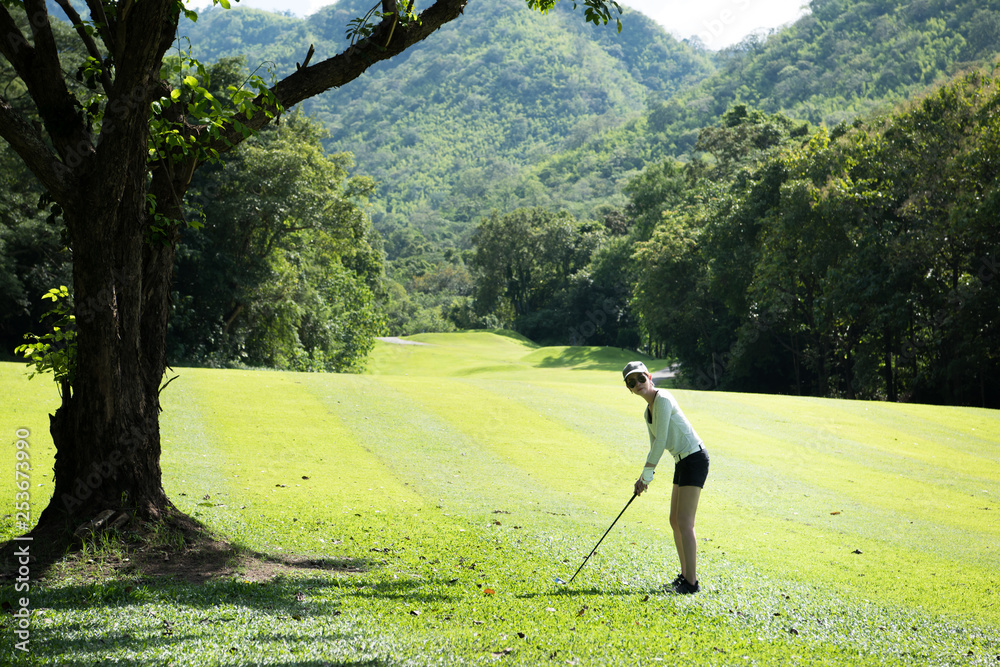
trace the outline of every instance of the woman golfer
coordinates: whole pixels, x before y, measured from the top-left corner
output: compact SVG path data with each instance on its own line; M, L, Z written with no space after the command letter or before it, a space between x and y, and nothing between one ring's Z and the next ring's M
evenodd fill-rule
M709 456L702 442L681 410L676 400L668 391L654 387L651 376L643 362L632 361L623 369L623 376L628 389L645 400L648 405L644 415L649 433L650 447L641 476L635 481L634 492L638 496L647 489L654 476L654 471L664 451L672 456L675 463L670 513L670 522L682 571L666 589L679 594L689 594L701 591L697 574L697 545L694 527L696 512L701 492L707 477L709 466Z

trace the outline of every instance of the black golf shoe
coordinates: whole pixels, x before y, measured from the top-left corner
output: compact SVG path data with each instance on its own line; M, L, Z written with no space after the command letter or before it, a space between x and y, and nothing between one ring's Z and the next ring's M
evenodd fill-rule
M699 592L701 589L698 581L692 584L682 577L680 582L675 586L673 588L672 592L676 594L683 595L693 594Z

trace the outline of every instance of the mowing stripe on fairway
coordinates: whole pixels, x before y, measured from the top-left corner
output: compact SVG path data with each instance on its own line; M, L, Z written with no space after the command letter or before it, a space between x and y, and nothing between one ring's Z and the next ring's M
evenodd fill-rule
M522 497L533 497L547 492L548 488L534 481L520 469L483 448L477 440L453 428L448 422L425 410L384 379L365 376L344 377L317 375L303 376L302 381L316 395L321 397L325 407L352 430L355 439L383 464L388 472L421 494L427 502L442 502L467 512L490 511L510 504L509 494L513 489ZM337 398L347 392L355 403L350 404Z
M303 524L322 522L324 517L348 511L376 514L414 509L421 505L419 497L407 489L354 435L305 385L300 374L253 371L182 369L178 390L164 403L182 413L181 402L190 404L200 415L199 423L192 425L190 416L164 425L172 446L182 448L179 454L168 454L164 472L178 489L194 484L194 499L200 500L200 494L241 499L238 514L255 516L251 529L244 530L240 522L231 528L252 545L259 535L280 544L312 550L320 547L323 532ZM199 453L211 448L214 475L190 471L201 463ZM192 511L211 522L212 511L195 506ZM351 391L342 391L340 400L353 401ZM350 383L350 376L329 376ZM364 410L364 406L351 402L351 409ZM207 442L199 442L191 437L207 437Z
M56 583L39 590L38 604L49 609L36 629L57 664L98 661L242 664L361 663L534 664L577 660L584 664L632 664L636 655L678 664L993 664L1000 651L997 521L999 430L995 411L752 395L675 391L678 399L712 453L712 470L698 514L699 566L706 592L689 600L665 596L658 589L677 572L668 515L670 462L666 461L649 492L633 503L570 589L555 589L551 578L571 575L626 501L647 449L641 402L622 388L620 369L630 354L596 348L540 348L516 337L481 333L419 336L425 346L378 344L371 373L364 376L180 369L180 377L163 393L164 486L177 505L250 546L267 551L344 558L364 565L360 573L309 572L257 586L239 580L194 587L159 583L124 593L124 585ZM116 627L115 645L93 646L83 627ZM21 393L25 381L0 369L0 387ZM39 379L36 386L52 408L52 384ZM160 627L168 618L179 631L167 638ZM26 405L43 424L46 410Z
M393 376L384 380L423 409L432 413L475 441L478 446L521 470L523 474L540 480L555 492L565 492L575 497L584 505L593 495L605 492L625 475L624 462L611 454L606 445L568 428L562 422L506 398L486 382L479 380L450 380L435 382L437 391L427 391L424 379Z

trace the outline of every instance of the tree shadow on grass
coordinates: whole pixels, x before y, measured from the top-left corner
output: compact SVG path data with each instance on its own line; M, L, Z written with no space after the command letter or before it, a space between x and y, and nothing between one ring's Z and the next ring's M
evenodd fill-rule
M57 579L72 575L100 579L116 576L175 578L182 581L198 584L221 578L239 577L253 581L271 579L280 574L299 571L323 571L359 574L372 568L372 562L355 558L338 558L267 554L226 539L191 517L176 510L157 525L134 523L122 530L92 536L84 540L69 541L65 528L37 528L29 534L30 540L12 540L0 546L0 582L13 581L26 565L31 581L53 578ZM28 563L23 555L26 549Z
M134 531L110 535L68 548L36 532L31 542L13 541L0 548L0 582L14 582L20 575L20 558L16 552L23 544L31 547L26 576L34 594L44 599L43 605L57 610L97 604L118 605L138 604L164 597L184 600L187 605L209 608L224 600L243 605L257 602L275 610L299 609L302 598L316 588L338 587L338 597L347 596L432 603L455 598L451 594L425 592L429 589L445 588L458 580L375 580L353 576L366 574L383 566L377 562L359 558L265 553L220 537L191 517L178 513L167 531L161 525L149 531L138 525ZM4 598L13 595L13 586L5 586ZM62 585L63 581L83 583Z
M96 657L114 650L117 664L146 665L142 659L130 660L129 656L189 651L208 642L211 661L223 657L222 664L255 664L246 652L248 645L259 653L262 647L319 646L328 645L330 653L336 654L358 637L352 629L357 620L345 615L346 625L336 626L346 600L356 597L384 600L389 605L402 600L415 604L453 601L457 596L420 590L424 585L437 589L445 580L393 580L373 582L367 578L326 572L305 576L280 574L272 580L251 582L237 578L219 578L197 583L170 577L117 578L106 581L75 584L37 585L32 590L32 608L36 618L46 618L45 623L34 622L31 632L32 653L60 657L60 665L93 665ZM383 665L379 659L349 661L304 659L283 663L299 665ZM72 612L86 610L86 621L75 621Z
M538 368L569 368L575 370L621 371L625 364L634 359L650 360L643 355L618 348L610 348L578 346L547 350L543 357L534 352L533 365Z
M327 647L331 654L335 654L354 638L349 632L333 632L324 624L315 624L303 631L277 631L256 633L251 629L244 636L241 629L227 637L206 641L206 633L217 632L221 625L230 622L246 624L245 620L225 619L207 624L197 619L187 630L158 618L134 618L131 628L121 629L121 621L116 622L114 632L104 626L90 628L68 634L66 626L32 628L30 643L32 657L57 657L59 665L86 667L103 663L113 655L114 664L138 667L147 667L152 664L175 664L175 660L163 657L171 655L174 659L197 657L209 664L251 665L259 662L261 650L273 646L279 649L306 643L313 649ZM342 660L331 657L266 661L269 665L345 667L380 667L390 662L377 658ZM301 622L288 619L276 623L301 625Z

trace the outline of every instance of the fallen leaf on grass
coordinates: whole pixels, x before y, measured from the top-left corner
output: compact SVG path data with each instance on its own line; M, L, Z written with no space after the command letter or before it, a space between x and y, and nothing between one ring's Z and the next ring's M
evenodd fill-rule
M506 648L499 651L493 652L492 651L491 656L495 659L501 658L513 652L513 648Z
M577 614L578 617L583 616L585 612L588 608L589 607L585 606L581 608Z
M839 511L834 511L829 513L832 515L838 515L842 513Z
M495 595L496 591L494 589L490 588L485 588L483 591L484 595L489 596Z

